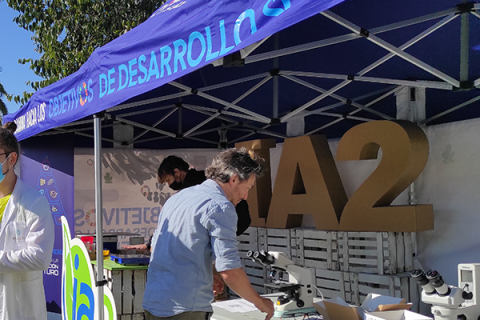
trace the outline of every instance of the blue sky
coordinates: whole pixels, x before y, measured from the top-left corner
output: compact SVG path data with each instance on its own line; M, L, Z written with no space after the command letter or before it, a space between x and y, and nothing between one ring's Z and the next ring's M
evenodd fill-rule
M13 21L14 17L18 16L18 13L9 7L5 1L0 1L0 66L3 70L0 74L0 80L8 94L21 95L24 91L33 92L33 89L25 84L24 82L40 80L41 78L35 75L28 65L22 65L17 62L22 58L38 58L39 54L34 51L34 44L31 38L32 33L25 30L17 26ZM10 113L16 111L21 106L5 99L4 100Z

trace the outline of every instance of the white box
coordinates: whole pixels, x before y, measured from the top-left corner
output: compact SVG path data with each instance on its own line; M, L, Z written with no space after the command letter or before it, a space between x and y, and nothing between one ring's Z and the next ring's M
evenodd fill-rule
M432 318L407 310L397 310L393 311L389 311L367 312L364 315L366 320L432 320Z

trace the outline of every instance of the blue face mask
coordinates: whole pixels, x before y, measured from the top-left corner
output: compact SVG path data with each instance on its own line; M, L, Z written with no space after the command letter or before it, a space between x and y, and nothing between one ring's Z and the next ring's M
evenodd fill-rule
M10 167L7 171L8 172L3 173L3 164L8 160L9 156L9 154L6 159L0 164L0 183L4 180L5 176L9 171Z

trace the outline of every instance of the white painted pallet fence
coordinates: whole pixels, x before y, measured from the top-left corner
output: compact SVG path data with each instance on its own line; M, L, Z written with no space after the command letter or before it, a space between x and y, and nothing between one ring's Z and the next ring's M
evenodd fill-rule
M115 271L104 269L104 276L107 281L107 285L112 291L115 301L117 312L117 320L144 320L144 310L142 306L145 287L147 270L129 270ZM95 272L97 271L97 267L95 264L94 267Z
M368 293L378 293L386 295L401 297L415 304L412 310L418 307L419 293L419 288L407 273L413 269L414 233L364 232L346 232L322 231L302 228L284 229L249 228L245 234L239 237L240 242L239 247L245 269L255 288L259 293L264 293L263 284L271 282L265 268L244 257L248 250L262 250L283 252L297 264L310 269L315 276L317 285L326 298L339 297L352 304L361 304Z
M411 271L413 267L413 260L414 244L412 233L374 232L338 232L337 238L338 244L340 271L351 271L360 273L385 274L396 274Z

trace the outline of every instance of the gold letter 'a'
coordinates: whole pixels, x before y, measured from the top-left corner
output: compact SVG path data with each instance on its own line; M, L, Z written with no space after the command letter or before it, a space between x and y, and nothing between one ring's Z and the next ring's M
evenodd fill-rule
M284 228L301 227L304 214L311 214L314 219L316 228L320 230L339 230L339 221L343 208L347 201L347 197L326 139L324 136L312 135L286 139L283 148L266 225L269 228Z

